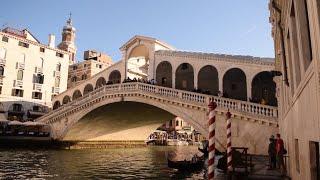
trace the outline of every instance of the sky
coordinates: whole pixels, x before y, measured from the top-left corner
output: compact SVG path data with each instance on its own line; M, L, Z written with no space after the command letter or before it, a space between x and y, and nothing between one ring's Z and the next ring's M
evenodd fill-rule
M94 49L106 53L112 57L114 61L120 60L121 56L119 48L131 38L135 35L142 35L156 38L173 46L179 50L207 52L238 55L248 55L262 57L274 57L273 42L271 35L271 26L269 22L268 0L157 0L45 0L6 0L1 3L0 20L0 29L8 26L20 29L28 28L43 44L48 44L48 34L52 33L56 35L56 46L61 40L61 35L62 29L65 24L71 11L73 24L76 29L77 60L83 59L83 51L90 49Z

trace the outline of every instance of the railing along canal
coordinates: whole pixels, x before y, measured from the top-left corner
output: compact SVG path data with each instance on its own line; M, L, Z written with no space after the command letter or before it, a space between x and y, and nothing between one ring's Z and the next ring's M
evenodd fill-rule
M74 110L77 106L81 106L95 98L97 98L110 92L113 94L123 94L135 92L143 92L143 94L148 94L153 96L169 98L188 103L192 103L201 106L207 107L207 105L211 100L217 103L218 107L235 111L242 112L252 115L268 118L272 118L275 119L278 115L277 107L275 107L254 103L243 101L220 97L191 92L148 84L137 82L131 83L125 83L110 85L106 85L96 89L89 93L54 110L43 116L38 118L38 122L47 118L51 119L55 115L59 115L70 110Z

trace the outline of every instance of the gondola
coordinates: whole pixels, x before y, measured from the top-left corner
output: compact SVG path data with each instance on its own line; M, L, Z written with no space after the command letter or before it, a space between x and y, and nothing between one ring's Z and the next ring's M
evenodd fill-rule
M192 158L192 160L175 161L171 160L168 157L168 167L171 168L177 169L181 171L194 171L201 170L204 166L204 158L202 157L196 157L196 156Z

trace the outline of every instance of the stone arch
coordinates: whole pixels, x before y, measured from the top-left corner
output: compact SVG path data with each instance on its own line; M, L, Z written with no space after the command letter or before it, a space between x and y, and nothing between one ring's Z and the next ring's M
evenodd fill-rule
M55 101L53 105L53 110L58 109L61 105L60 101Z
M175 88L178 89L191 91L194 90L194 69L191 64L187 63L181 63L176 70L176 73Z
M106 85L106 81L104 77L99 77L96 82L96 86L95 87L96 89L101 87L105 85Z
M120 71L116 70L113 70L109 75L109 82L112 82L114 84L122 82L121 81L121 75Z
M76 90L76 92L75 90L72 96L72 101L77 99L83 96L82 95L82 94L80 90Z
M137 46L132 49L129 54L128 59L135 57L146 57L144 58L149 59L149 49L143 44L141 44Z
M148 76L149 67L149 63L150 57L149 50L147 46L143 44L139 44L133 48L128 52L127 67L127 77L131 78L132 80L133 78L140 79L144 79L146 80Z
M198 89L202 91L202 92L206 92L213 95L217 95L219 90L219 82L218 73L217 69L213 66L209 65L205 65L207 66L202 67L199 72L198 75Z
M62 102L63 106L65 104L69 104L67 103L71 102L71 97L67 95L65 96L64 97Z
M275 106L277 106L276 91L276 84L273 80L273 75L270 73L272 72L265 71L258 73L253 79L251 84L252 88L251 90L252 94L251 102L252 101L253 102L265 104Z
M172 87L172 65L167 61L162 61L164 62L159 63L156 69L156 81L158 85L166 87Z
M237 68L233 68L231 69L230 69L224 74L223 79L223 95L228 98L246 101L247 99L247 89L246 76L244 72L241 69Z
M84 88L83 93L83 95L85 95L91 92L92 90L93 92L93 86L91 84L87 84Z

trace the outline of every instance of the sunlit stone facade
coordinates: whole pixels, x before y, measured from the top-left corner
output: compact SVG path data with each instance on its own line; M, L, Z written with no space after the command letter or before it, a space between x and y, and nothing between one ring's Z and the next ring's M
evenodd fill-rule
M280 71L282 75L276 78L277 88L277 93L279 104L279 124L280 132L284 140L286 148L288 152L287 165L287 171L293 180L315 180L320 178L319 153L320 129L320 118L319 114L320 110L319 104L320 100L320 45L320 0L271 0L269 4L270 12L270 21L272 24L272 35L274 40L276 59L276 70Z

